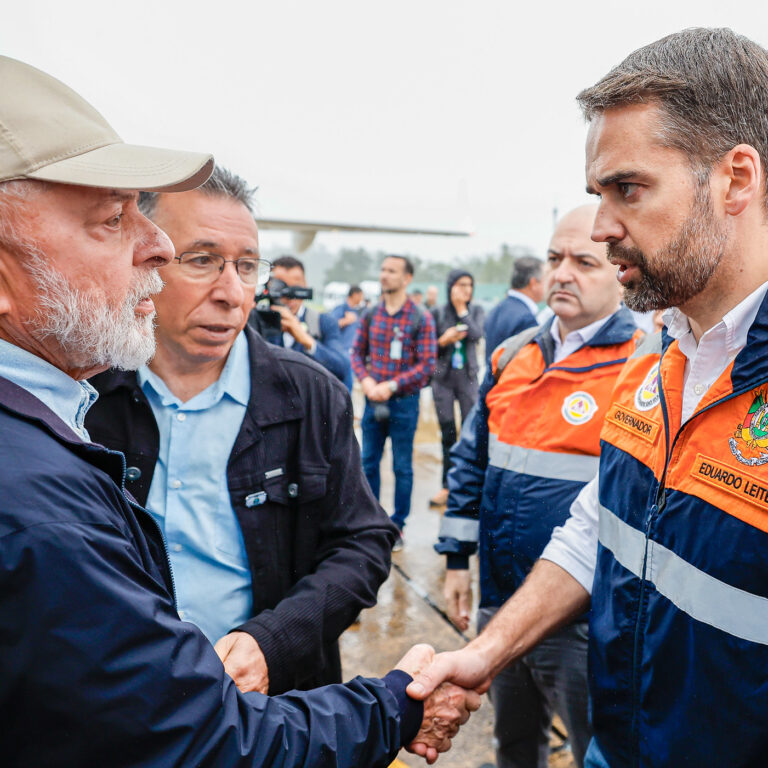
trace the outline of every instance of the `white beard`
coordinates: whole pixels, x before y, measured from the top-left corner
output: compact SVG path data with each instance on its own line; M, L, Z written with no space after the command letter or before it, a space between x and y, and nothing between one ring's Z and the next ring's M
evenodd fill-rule
M53 338L65 352L68 364L73 368L86 369L105 366L129 370L135 370L150 360L155 350L154 327L155 314L138 316L134 313L136 305L147 296L160 292L164 283L155 269L143 272L135 279L123 304L117 308L110 307L104 298L95 293L87 294L72 286L64 275L53 269L43 256L36 254L26 260L25 268L35 282L38 292L36 313L28 325L31 334L38 340Z

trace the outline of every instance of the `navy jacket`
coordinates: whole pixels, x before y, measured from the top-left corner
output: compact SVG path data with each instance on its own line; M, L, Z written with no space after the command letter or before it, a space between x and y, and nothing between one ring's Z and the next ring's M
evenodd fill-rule
M525 303L515 296L507 296L490 311L485 322L486 354L486 359L489 369L491 355L498 345L507 339L537 324L536 318Z
M314 355L310 355L300 344L294 344L293 349L316 361L340 380L346 384L351 381L351 369L348 351L344 347L337 321L325 313L319 313L311 307L305 307L305 322L309 333L316 340L316 345ZM278 345L282 346L283 338L281 333L277 339Z
M553 365L554 346L550 335L551 319L524 345L505 369L497 384L490 371L484 380L478 403L463 425L460 439L450 453L454 464L448 475L449 498L435 550L448 556L447 566L468 568L468 556L479 550L480 563L481 607L502 605L522 583L551 536L553 528L566 522L573 499L598 470L599 436L604 413L610 406L613 385L625 361L634 350L638 332L627 308L620 308L588 343ZM573 417L566 404L579 402L588 404Z
M309 692L273 697L239 693L207 640L193 625L180 621L176 613L169 567L160 534L150 516L124 491L125 462L121 454L82 441L55 415L30 393L0 378L0 694L2 762L6 767L87 768L92 766L164 768L168 766L387 766L401 744L413 738L422 709L403 694L409 676L395 671L383 681L362 679Z
M371 492L361 470L359 449L353 432L351 400L341 384L306 356L271 345L246 327L251 369L251 391L245 416L227 464L227 479L231 502L241 528L251 571L254 617L236 629L250 633L259 644L268 665L271 695L297 688L307 689L342 680L337 639L363 609L375 604L378 588L388 576L395 529ZM159 451L159 434L153 413L134 372L108 371L91 379L100 394L85 421L92 440L125 454L130 467L125 485L141 505L146 503ZM261 494L260 503L254 504L254 494Z
M343 328L339 328L341 342L347 353L351 349L360 323L359 319L364 307L353 308L345 301L329 312L328 316L336 320L337 324L343 318L346 312L353 312L358 316L358 320L348 325Z
M351 388L352 379L349 355L342 342L337 321L326 314L318 312L311 307L305 307L304 323L307 331L316 341L315 354L311 355L298 342L292 346L294 350L314 360ZM258 309L254 309L250 314L248 324L268 342L280 347L284 347L283 334L279 327L279 315L274 323L270 321L265 322Z

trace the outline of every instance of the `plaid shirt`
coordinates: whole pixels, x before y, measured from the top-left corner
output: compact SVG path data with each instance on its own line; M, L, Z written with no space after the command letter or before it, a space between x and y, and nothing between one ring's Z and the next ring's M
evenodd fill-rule
M395 396L401 396L415 393L428 384L435 367L437 346L434 319L429 311L420 312L408 297L402 308L393 315L388 314L382 301L360 323L351 352L351 363L354 372L359 381L369 375L377 382L394 380L398 386ZM398 337L402 343L402 359L396 360L390 357L391 344ZM421 314L421 325L415 339L412 332L418 323Z

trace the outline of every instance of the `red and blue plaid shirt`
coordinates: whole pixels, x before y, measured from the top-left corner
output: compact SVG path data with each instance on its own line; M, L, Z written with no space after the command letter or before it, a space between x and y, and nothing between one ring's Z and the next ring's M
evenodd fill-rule
M415 393L428 384L435 367L437 346L434 319L429 311L420 312L408 297L402 308L392 316L387 312L383 300L360 323L351 352L351 363L354 372L359 381L369 375L377 382L394 380L398 386L395 396L401 396ZM392 359L390 355L392 342L397 339L402 342L401 359ZM412 332L421 323L415 338Z

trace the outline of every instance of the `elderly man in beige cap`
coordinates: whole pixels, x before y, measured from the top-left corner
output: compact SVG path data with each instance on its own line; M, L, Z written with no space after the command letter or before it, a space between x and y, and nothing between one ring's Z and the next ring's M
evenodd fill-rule
M449 744L459 725L478 704L477 695L450 686L423 705L405 697L405 684L433 654L429 646L416 646L383 680L363 679L310 692L275 697L239 692L204 635L176 614L173 581L163 542L152 519L125 490L125 461L121 454L91 443L82 421L96 394L83 379L110 366L135 368L154 352L152 295L162 287L156 270L174 255L168 237L137 210L138 190L189 191L207 179L214 165L211 156L125 145L93 107L57 80L23 63L0 57L0 497L0 704L3 714L0 736L6 766L335 766L385 766L403 744L413 743L432 762Z

